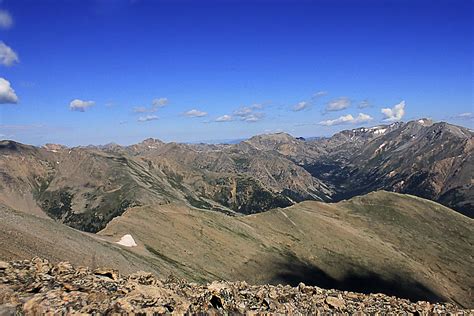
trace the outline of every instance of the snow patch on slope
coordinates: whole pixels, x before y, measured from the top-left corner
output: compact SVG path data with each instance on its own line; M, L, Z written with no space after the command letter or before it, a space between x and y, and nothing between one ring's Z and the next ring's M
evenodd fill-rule
M128 247L133 247L137 246L136 242L130 234L126 234L117 242L115 243Z

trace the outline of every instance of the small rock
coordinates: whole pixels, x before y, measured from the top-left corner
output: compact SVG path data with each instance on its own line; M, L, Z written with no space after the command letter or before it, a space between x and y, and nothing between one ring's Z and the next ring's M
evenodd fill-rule
M268 295L270 298L274 300L277 299L278 295L276 290L273 288L271 288Z
M64 283L63 286L66 290L70 291L74 291L78 290L78 287L69 283Z
M4 270L8 268L9 266L8 262L0 261L0 270Z
M227 286L226 284L222 282L215 281L213 282L207 286L207 287L209 291L218 293L222 290L227 288Z
M341 309L344 307L345 307L345 301L342 299L330 296L326 298L326 303L334 308Z
M72 273L73 269L73 266L68 262L61 262L56 265L56 271L60 274Z
M300 282L298 285L298 290L301 292L303 292L306 286L303 282Z
M41 273L49 273L52 267L48 260L36 257L32 259L32 261L35 265L36 270Z
M118 280L119 278L119 274L118 270L113 269L109 268L98 268L94 270L94 274L99 276L103 276L109 278L113 280Z
M141 285L161 285L161 282L160 282L155 278L153 274L146 272L140 271L130 275L127 280L134 281Z

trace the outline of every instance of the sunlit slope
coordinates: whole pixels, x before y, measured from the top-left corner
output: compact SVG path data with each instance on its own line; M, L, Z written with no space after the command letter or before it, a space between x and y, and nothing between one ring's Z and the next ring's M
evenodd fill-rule
M473 282L472 266L473 224L472 220L436 203L410 196L384 192L378 192L333 204L309 201L291 207L243 217L231 217L218 213L199 210L177 205L150 206L133 208L113 220L100 234L113 241L125 234L131 233L139 245L131 250L141 255L164 261L167 265L166 272L171 271L180 276L200 281L217 279L238 280L261 283L297 283L301 281L329 288L339 288L370 292L383 292L413 299L452 300L466 306L471 304L470 292Z
M30 259L36 255L54 262L66 260L76 265L82 265L92 268L105 266L117 269L124 273L132 273L138 270L143 270L156 273L160 270L160 261L149 258L145 259L116 244L104 240L99 236L82 232L56 222L51 219L31 215L0 205L0 260L7 260Z

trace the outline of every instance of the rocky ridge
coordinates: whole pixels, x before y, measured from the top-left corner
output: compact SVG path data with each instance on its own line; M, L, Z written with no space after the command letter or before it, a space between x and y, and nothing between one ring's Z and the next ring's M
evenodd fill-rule
M36 257L31 260L4 262L0 261L0 315L60 313L64 314L77 313L102 314L111 313L153 313L192 314L198 313L217 314L239 313L244 314L268 313L304 314L325 313L377 313L440 314L454 313L460 315L472 314L474 310L464 310L450 303L440 303L432 304L424 301L412 302L408 300L381 294L361 294L353 292L325 289L300 283L297 287L264 285L256 286L250 285L245 282L229 282L221 281L203 285L189 283L171 276L164 280L159 280L149 273L139 272L126 276L120 276L117 270L103 268L91 269L84 267L75 267L67 262L53 264L46 260Z
M308 200L335 202L379 190L411 194L438 202L472 218L474 217L474 183L471 176L474 172L474 133L466 128L424 119L414 121L342 131L329 138L306 140L283 133L258 135L237 144L219 145L166 143L156 139L148 139L132 146L122 146L115 144L69 148L54 144L36 147L5 140L0 142L0 203L16 210L45 215L74 228L93 233L103 230L110 221L132 207L151 205L163 205L179 202L195 208L217 211L230 215L246 215L258 213Z

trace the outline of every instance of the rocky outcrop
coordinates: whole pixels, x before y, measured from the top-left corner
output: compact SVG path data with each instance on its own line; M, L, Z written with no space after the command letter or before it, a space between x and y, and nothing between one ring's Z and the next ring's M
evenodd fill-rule
M472 218L474 217L474 186L472 180L474 169L474 133L469 129L442 122L435 123L429 120L424 119L408 122L370 128L360 128L341 132L328 139L312 141L312 145L323 147L327 152L313 162L304 165L305 169L336 191L330 197L336 201L382 189L389 191L411 194L438 202Z
M126 276L120 276L116 270L104 268L92 270L85 267L74 267L66 262L52 264L46 260L34 257L32 260L0 262L0 314L70 314L74 313L101 314L117 313L124 314L135 313L160 314L167 313L180 314L189 313L226 314L230 313L247 314L261 313L284 314L345 313L365 312L434 314L455 313L459 315L472 313L474 310L464 310L452 304L431 303L422 301L416 302L380 294L361 294L347 291L327 290L301 283L296 287L267 285L253 286L243 282L215 282L204 285L190 283L171 277L165 280L159 280L149 273L139 272Z

